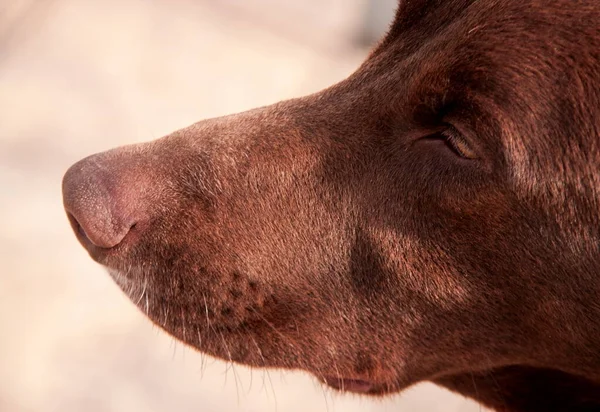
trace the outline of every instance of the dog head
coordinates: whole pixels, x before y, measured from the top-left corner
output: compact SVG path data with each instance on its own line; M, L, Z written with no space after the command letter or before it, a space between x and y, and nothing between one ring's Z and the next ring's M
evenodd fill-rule
M317 94L226 117L203 121L150 143L123 147L83 159L68 170L63 183L65 208L78 239L96 261L103 265L147 316L172 335L205 353L253 366L306 370L333 387L372 395L398 391L417 381L517 364L569 369L574 351L591 357L590 338L599 335L600 324L586 314L598 294L598 226L600 162L599 34L600 6L593 1L554 0L542 3L534 0L419 0L401 2L389 33L351 77Z

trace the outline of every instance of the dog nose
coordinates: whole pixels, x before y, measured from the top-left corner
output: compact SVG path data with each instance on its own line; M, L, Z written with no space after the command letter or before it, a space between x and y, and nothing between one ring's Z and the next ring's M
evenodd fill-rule
M68 169L63 179L63 204L73 228L84 247L88 248L93 245L100 248L108 249L119 245L131 230L135 226L146 217L145 206L142 197L138 195L139 189L127 171L126 162L113 156L110 152L106 152L88 157L76 163Z

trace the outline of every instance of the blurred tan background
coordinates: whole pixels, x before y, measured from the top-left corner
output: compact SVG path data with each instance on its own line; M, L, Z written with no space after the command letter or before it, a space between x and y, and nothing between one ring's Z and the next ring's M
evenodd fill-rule
M479 406L426 383L385 401L332 394L304 374L255 371L202 357L152 326L98 266L91 261L72 235L61 206L60 179L69 165L86 155L118 145L156 138L201 119L243 110L316 91L351 74L369 50L365 47L391 19L390 1L381 0L374 10L363 0L1 0L0 13L0 411L108 412L225 411L396 411L467 412L480 410Z

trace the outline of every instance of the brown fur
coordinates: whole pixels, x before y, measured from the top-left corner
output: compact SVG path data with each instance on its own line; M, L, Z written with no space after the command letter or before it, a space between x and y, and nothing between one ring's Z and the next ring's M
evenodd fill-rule
M428 379L499 410L516 412L600 410L600 218L600 3L593 0L402 0L390 32L353 76L320 93L227 117L203 121L151 143L120 148L85 159L68 170L64 182L65 207L80 240L94 259L104 265L150 318L172 335L208 354L253 366L304 369L336 388L372 394L392 393ZM459 132L472 156L464 156L446 141L449 124Z

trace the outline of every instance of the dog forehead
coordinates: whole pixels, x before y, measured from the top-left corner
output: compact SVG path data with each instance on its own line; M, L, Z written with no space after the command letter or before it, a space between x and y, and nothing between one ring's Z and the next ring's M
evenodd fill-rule
M399 0L394 19L385 41L395 37L410 28L420 24L431 16L436 15L435 21L431 22L427 22L428 29L433 29L436 23L443 24L451 20L458 14L469 6L475 0Z
M516 123L536 128L569 126L567 130L572 137L578 133L573 128L584 123L546 124L551 119L558 123L572 110L594 122L598 121L598 109L600 72L597 68L600 61L600 2L583 0L576 7L568 0L552 0L544 3L534 0L507 0L500 2L493 0L450 0L443 2L432 0L402 0L394 23L387 37L373 53L375 67L386 67L387 73L394 72L398 76L385 76L404 79L404 95L409 97L414 94L435 92L446 95L450 89L466 90L471 98L485 97L485 105L504 112L503 117L519 118ZM402 22L418 23L410 27ZM588 130L587 136L598 137Z
M577 30L578 23L574 25L571 20L575 17L579 24L584 24L597 28L600 8L600 3L596 0L582 0L575 3L571 0L549 0L545 1L535 0L399 0L395 15L387 34L382 41L383 45L411 35L410 31L418 31L420 40L439 35L440 29L453 24L460 20L460 25L476 24L468 30L481 26L496 26L504 29L505 34L514 30L514 25L519 23L526 29L535 29L540 24L550 22L558 32L564 28L571 31Z

